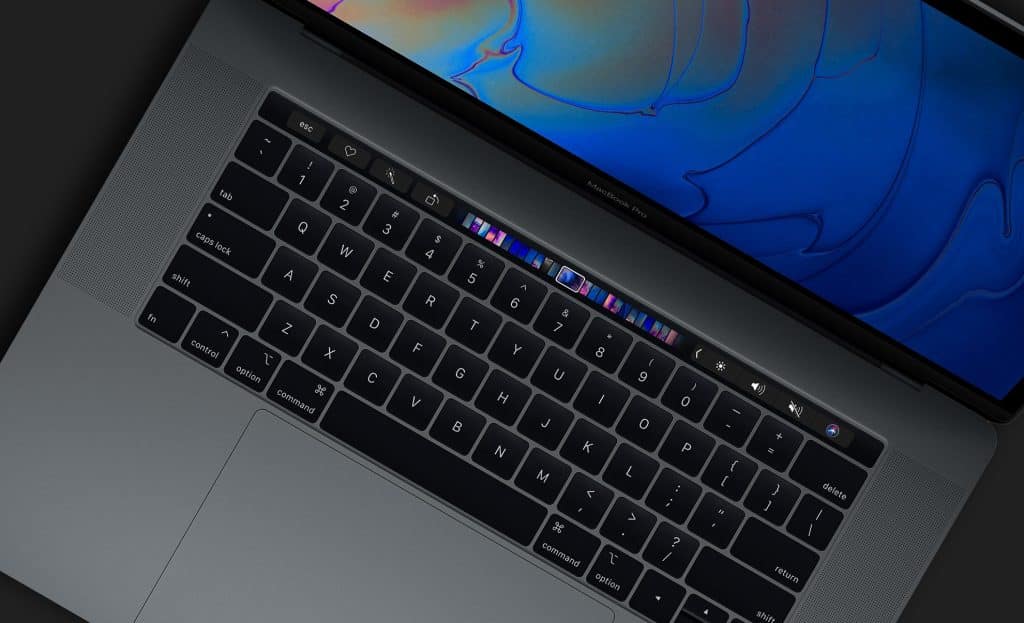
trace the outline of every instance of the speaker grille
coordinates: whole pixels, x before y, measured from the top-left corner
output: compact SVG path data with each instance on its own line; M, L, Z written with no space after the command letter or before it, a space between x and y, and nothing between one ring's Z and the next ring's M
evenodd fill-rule
M966 500L967 492L903 454L893 453L884 462L873 486L868 490L863 504L842 536L841 540L812 585L805 589L807 596L793 621L820 623L879 623L896 620Z
M259 83L193 45L183 51L101 191L58 268L58 275L124 315L132 313L154 279L177 237L212 182L211 178L256 101L261 89Z

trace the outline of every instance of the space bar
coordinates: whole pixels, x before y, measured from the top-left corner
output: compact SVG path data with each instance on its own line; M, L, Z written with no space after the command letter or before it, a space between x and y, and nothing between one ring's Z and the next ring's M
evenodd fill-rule
M401 424L346 393L340 392L321 423L323 430L500 533L524 545L530 544L546 516L546 510L539 504L450 453Z

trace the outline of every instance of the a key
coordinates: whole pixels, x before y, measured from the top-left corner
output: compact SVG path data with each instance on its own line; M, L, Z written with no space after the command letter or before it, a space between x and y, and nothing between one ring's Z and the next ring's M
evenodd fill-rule
M611 503L614 496L611 490L581 473L576 473L569 484L558 505L560 511L575 520L592 529L596 528Z
M750 455L764 462L777 471L784 472L796 454L803 440L803 436L793 428L784 424L775 417L770 416L763 418L747 447Z
M196 310L195 306L163 287L157 287L140 316L139 320L140 324L166 340L173 343L179 340Z
M414 208L387 195L381 195L373 207L363 226L363 230L371 236L396 250L401 248L408 239L419 220L419 216Z
M297 145L287 159L278 177L281 184L306 199L311 201L317 198L329 180L334 168L330 162L305 146Z
M659 452L660 457L685 473L696 477L710 455L715 443L711 437L686 423L678 419L673 426L672 430Z
M446 344L443 338L432 332L414 321L409 321L404 326L390 352L392 358L397 362L406 366L421 376L426 377L440 358Z
M189 247L182 247L166 270L163 280L166 285L212 311L232 323L248 331L254 331L274 298L271 294Z
M585 419L577 419L567 440L560 451L560 455L591 474L599 474L614 449L616 442L614 437Z
M601 534L630 552L635 553L639 552L655 524L655 516L622 497L616 499L600 530Z
M515 423L530 397L531 393L529 388L502 371L495 369L489 375L475 402L476 407L486 414L509 426Z
M795 597L770 582L711 548L706 547L701 550L686 577L687 584L714 601L737 613L750 621L785 621L795 602Z
M335 381L340 381L345 371L355 356L358 349L356 343L328 327L321 325L315 332L302 357L302 361L315 371Z
M685 597L685 591L683 587L654 571L648 570L641 581L630 601L630 606L645 616L658 623L672 623L672 618Z
M443 396L439 391L410 375L404 375L388 404L388 412L416 428L423 431L430 422L442 402Z
M515 323L505 323L489 353L489 359L521 378L525 378L529 373L540 356L544 346L543 341Z
M616 600L624 601L632 590L643 570L643 564L617 549L610 546L605 546L597 558L587 577L587 582L598 589Z
M699 544L696 539L667 523L661 522L643 553L644 560L653 565L663 572L677 579L681 578L687 567L699 548Z
M480 299L486 299L496 284L504 268L502 263L496 256L481 249L477 244L467 244L462 250L455 262L448 277L452 283Z
M326 407L334 390L330 382L319 377L290 361L285 361L267 391L270 400L311 423L318 419Z
M737 447L743 446L761 415L758 409L730 392L722 391L711 410L704 424L704 428Z
M800 493L798 488L794 485L785 481L779 476L767 470L762 470L755 481L744 502L745 507L765 519L777 525L781 525L795 505Z
M503 479L510 479L529 449L528 443L499 425L491 423L488 427L476 449L472 460Z
M300 200L293 200L275 229L275 236L307 255L314 253L326 235L331 224L331 218L322 211Z
M259 333L260 337L272 346L292 356L298 355L315 326L315 321L309 316L283 301L277 301L267 317Z
M437 440L460 454L467 454L484 428L486 421L484 417L454 401L448 399L442 408L430 430L430 436ZM430 466L425 466L428 470Z
M597 372L592 372L578 394L573 406L582 413L597 422L607 427L614 425L623 409L630 393L625 388Z
M353 311L360 296L359 290L328 271L322 271L319 276L305 302L306 309L334 326L339 328L343 326Z
M662 397L662 404L684 417L694 422L699 422L704 416L717 392L717 386L686 366L680 366Z
M235 163L228 163L224 172L211 193L211 197L215 202L261 228L268 231L274 224L283 210L288 199L287 192Z
M486 350L502 322L500 315L469 298L464 298L457 307L446 329L446 334L475 352L482 353Z
M226 263L252 278L257 277L267 262L275 247L274 240L222 210L211 205L206 205L201 211L188 235L188 240L196 247Z
M410 199L416 204L426 209L443 218L447 218L451 214L455 207L455 200L448 194L422 181L417 181L414 185L410 194Z
M470 400L482 383L487 370L487 364L464 349L456 345L452 345L445 354L434 373L433 380L440 386L463 400Z
M225 366L225 372L231 377L253 390L259 392L263 391L277 368L281 360L280 355L272 349L247 336L243 336Z
M667 412L641 397L635 397L630 403L616 428L617 432L640 447L652 452L657 448L665 434L672 420L672 416Z
M819 559L817 554L794 540L755 518L751 518L744 526L732 547L731 551L739 560L748 564L789 589L799 591L804 588Z
M359 305L348 326L348 333L378 351L384 352L394 337L398 332L403 320L401 314L371 296L366 296Z
M583 307L571 302L560 294L552 293L543 307L534 324L534 329L542 335L552 340L564 348L571 348L578 338L588 320L590 315Z
M240 143L235 154L236 158L263 174L271 177L277 170L291 146L291 141L286 137L259 120L253 122Z
M631 337L623 330L600 318L595 318L591 323L575 351L583 358L606 372L613 373L621 363L633 341Z
M787 525L787 530L790 534L807 543L818 550L822 550L827 547L842 521L842 513L816 498L809 495L804 495L793 514Z
M684 603L682 612L680 616L687 616L689 621L696 623L728 623L729 619L728 613L696 594L691 594ZM679 618L676 623L685 623Z
M370 291L393 304L398 304L412 283L417 270L410 264L384 248L379 248L360 279L360 283Z
M329 143L327 148L329 152L339 160L355 170L365 170L370 164L373 155L371 150L363 144L347 134L339 131L335 130L335 135Z
M527 408L517 428L520 432L549 450L554 450L559 444L572 423L573 416L568 410L547 398L537 394Z
M316 275L318 270L315 264L294 251L285 247L279 247L275 255L263 276L262 283L282 296L294 302L301 301Z
M421 273L417 279L410 293L403 304L403 308L417 318L435 329L441 329L455 305L459 296L456 290L425 273Z
M336 272L349 279L355 279L369 258L373 250L373 242L353 231L344 224L338 223L334 227L320 251L317 257L320 261Z
M658 463L643 452L638 450L624 443L619 445L603 477L604 481L635 499L640 499L651 483L658 469Z
M743 512L731 504L711 492L705 494L689 522L688 527L692 532L720 548L725 548L731 540L743 519Z
M696 483L669 469L663 469L651 489L645 502L648 507L661 514L678 524L682 524L689 515L701 495L701 489Z
M548 504L553 503L569 478L571 471L570 467L540 449L534 448L527 459L516 479L517 486Z
M586 370L586 366L559 349L552 347L546 351L532 376L532 384L547 392L556 398L564 402L569 402L582 383Z
M359 225L368 211L376 195L376 189L360 177L340 168L325 192L320 204L327 211L335 216L352 225Z
M867 477L867 472L834 452L815 442L807 442L789 473L793 479L819 495L842 508L849 508Z
M401 373L397 367L368 350L361 350L345 379L345 387L372 403L376 405L383 405L391 391L395 386Z
M408 192L412 185L414 179L411 173L402 167L386 159L378 157L374 160L370 166L370 175L376 180L390 190L399 194L404 194Z
M492 303L495 308L507 314L519 322L528 325L540 306L547 292L547 288L537 281L527 276L521 271L513 269L506 272L492 299Z
M209 365L216 368L226 359L227 354L238 338L238 330L204 311L200 311L192 325L182 341L182 348Z
M702 482L732 500L737 501L742 497L758 469L755 463L724 445L720 445L717 449L702 477Z
M644 343L637 343L627 358L625 363L619 373L619 378L636 389L651 397L656 397L664 386L672 372L675 365L672 359Z
M447 271L451 263L462 244L457 234L434 221L424 218L405 251L406 256L438 275L442 274Z
M598 550L601 540L558 515L552 515L540 534L534 546L534 551L542 557L565 571L577 577L581 577L589 566Z

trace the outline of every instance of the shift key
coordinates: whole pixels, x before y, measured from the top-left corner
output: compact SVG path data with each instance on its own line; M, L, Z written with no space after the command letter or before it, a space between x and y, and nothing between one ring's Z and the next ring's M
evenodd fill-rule
M206 307L218 315L248 331L254 331L272 302L272 295L211 259L188 247L181 247L165 273L163 280L168 286Z

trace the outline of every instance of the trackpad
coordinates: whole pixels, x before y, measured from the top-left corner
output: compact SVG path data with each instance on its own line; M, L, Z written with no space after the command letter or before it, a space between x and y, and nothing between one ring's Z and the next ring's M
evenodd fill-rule
M415 621L422 623L609 622L615 618L611 610L535 564L506 549L433 506L275 416L261 411L255 416L143 610L139 622L226 621L338 621L368 623Z

